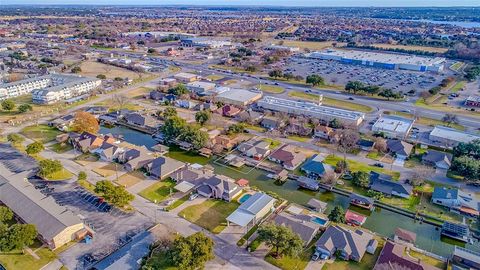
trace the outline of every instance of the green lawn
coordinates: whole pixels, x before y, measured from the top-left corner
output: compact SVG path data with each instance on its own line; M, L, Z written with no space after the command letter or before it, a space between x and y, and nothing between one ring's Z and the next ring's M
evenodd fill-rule
M390 175L397 179L401 176L399 172L391 171L387 169L373 166L360 162L353 160L347 159L348 165L349 163L349 168L352 172L361 171L365 172L370 173L370 171L374 171L378 173L382 173ZM343 157L338 156L334 155L330 155L325 158L324 163L325 163L329 165L334 166L336 165L338 161L343 160Z
M165 251L159 251L154 253L153 253L149 259L147 260L145 264L146 268L151 269L174 270L180 269L178 267L174 266L172 262L169 257Z
M153 202L160 202L164 200L170 196L170 192L176 192L173 188L176 184L173 180L169 179L167 179L163 181L160 181L145 189L140 192L139 195Z
M289 135L291 136L287 136L287 140L288 139L300 142L308 142L312 139L309 137L305 137L293 135Z
M213 74L212 75L208 75L206 78L212 81L216 81L220 80L224 78L224 76Z
M262 140L266 142L270 143L269 149L270 148L272 150L278 148L282 143L279 141L269 138L263 138Z
M264 260L275 266L281 269L287 270L296 269L305 269L309 262L310 262L312 254L314 253L314 247L311 243L310 247L307 248L300 253L299 256L282 256L281 258L277 259L273 257L269 254L268 253Z
M67 180L73 177L73 174L69 171L67 169L63 168L63 169L57 172L51 174L46 177L48 179L46 180L56 181Z
M189 151L185 151L181 149L177 146L172 146L169 148L169 152L165 155L167 156L174 159L184 162L191 163L197 163L203 165L209 164L208 163L210 159L199 155L197 153Z
M266 130L266 129L260 126L249 124L244 123L244 125L245 129L249 129L259 132L265 132Z
M456 93L457 92L465 86L466 82L467 81L460 81L456 83L450 90L452 93Z
M257 86L256 84L256 88L264 92L275 94L279 94L284 92L284 90L283 88L279 86L271 85L258 84Z
M322 103L323 105L327 106L336 107L341 109L352 110L363 112L371 112L372 108L368 106L359 104L353 102L325 97L324 96ZM307 100L314 102L318 102L319 95L311 93L306 93L297 91L293 91L288 93L289 96Z
M36 242L31 248L36 251L36 254L40 257L39 261L27 253L23 254L21 251L17 251L2 253L0 253L0 263L7 269L18 269L33 270L40 269L47 264L52 261L56 258L56 254L47 248L42 248L38 249L41 244Z
M72 145L67 143L56 143L52 145L51 144L50 149L53 151L57 153L64 153L69 151L73 149Z
M457 71L463 66L463 62L457 61L459 62L456 62L450 66L450 69Z
M208 200L200 204L190 206L182 210L178 215L208 230L213 233L217 234L221 232L226 226L226 217L236 210L240 203L234 202L227 202L219 200Z
M56 136L60 134L61 134L61 132L55 128L47 125L33 125L31 126L25 127L21 132L23 135L33 140L43 142L41 143L46 143L55 140Z
M165 208L166 211L170 211L178 207L184 203L189 200L190 194L186 194L185 196L175 201L170 205Z
M380 160L386 155L377 151L372 151L370 152L365 156L368 158L379 161Z
M442 126L446 126L446 123L441 120L434 119L425 117L417 117L416 122L418 124L424 125L427 126L431 126L433 127L438 125ZM413 114L402 112L395 112L394 114L402 117L409 118L414 118ZM453 123L448 127L454 128L460 130L465 130L465 127L461 125Z

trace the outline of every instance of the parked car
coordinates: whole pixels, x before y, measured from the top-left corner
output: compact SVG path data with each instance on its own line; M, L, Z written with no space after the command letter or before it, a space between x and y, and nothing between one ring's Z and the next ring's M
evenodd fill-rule
M376 167L383 168L384 166L384 165L380 163L376 163L372 165Z
M194 193L190 195L189 200L192 201L197 198L198 198L199 194L198 196L198 193Z
M315 252L312 256L312 261L316 261L320 258L320 254L321 255L319 251L315 251Z

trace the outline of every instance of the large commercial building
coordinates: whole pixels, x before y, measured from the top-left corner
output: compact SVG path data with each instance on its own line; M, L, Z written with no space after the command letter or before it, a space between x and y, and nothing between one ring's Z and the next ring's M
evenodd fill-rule
M427 57L405 54L384 53L367 51L351 50L325 49L325 50L317 52L307 53L305 56L309 58L328 60L335 60L347 64L354 64L387 69L400 69L418 71L430 71L439 72L444 69L445 58L435 57Z
M340 109L337 108L324 106L309 102L289 100L267 96L258 101L258 105L263 108L269 110L283 112L295 115L302 115L326 121L330 121L336 119L346 124L360 125L365 118L365 114L360 112Z
M178 32L172 32L154 31L150 31L148 32L127 32L122 34L122 36L126 37L147 38L164 38L183 39L192 38L196 36L193 34L184 33Z
M29 182L27 178L31 177L38 169L35 160L19 152L7 144L0 144L0 201L13 211L18 219L25 223L34 224L41 238L51 249L55 249L76 239L81 235L80 232L86 230L85 226L79 217L64 207L57 204L51 196L45 196Z
M414 119L409 119L401 117L395 116L382 115L372 126L372 131L375 132L384 133L388 137L393 138L397 138L402 139L407 137L413 127Z
M187 38L185 39L181 39L181 45L185 47L196 47L215 48L219 48L227 46L232 46L232 42L225 40L213 40L209 38Z
M456 129L446 127L442 126L437 126L429 133L429 140L435 144L448 148L453 147L461 143L467 143L471 142L475 140L480 140L480 136L475 134L463 132Z
M229 104L239 106L245 106L250 104L262 98L263 93L260 91L254 91L243 89L229 89L218 94L215 99L226 104Z
M90 78L73 75L59 74L52 74L48 75L37 77L0 85L0 100L19 96L28 94L32 94L33 103L44 104L48 104L75 97L83 95L88 93L97 87L101 84L101 80L94 78Z

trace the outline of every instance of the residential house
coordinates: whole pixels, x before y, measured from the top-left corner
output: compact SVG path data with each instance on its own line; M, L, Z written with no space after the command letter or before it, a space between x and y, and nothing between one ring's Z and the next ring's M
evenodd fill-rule
M236 184L235 184L234 180L226 176L220 175L215 175L205 179L197 188L197 193L205 197L210 198L221 199L226 201L230 201L241 193L242 189Z
M299 176L297 180L298 185L303 188L315 191L318 191L320 187L319 182L315 179L303 176Z
M309 244L314 238L320 230L321 226L320 224L312 221L312 216L307 215L303 214L293 214L286 212L281 212L274 218L274 222L279 225L285 226L290 228L294 233L298 234L303 241L305 246Z
M414 245L416 241L416 235L415 233L401 228L397 228L395 231L394 236L394 240L395 242L409 245Z
M452 154L449 153L432 150L428 150L428 152L422 156L422 163L426 165L433 166L433 167L446 170L450 168L452 160Z
M185 165L184 163L168 157L158 157L145 164L144 167L149 174L154 177L160 179L164 179L169 176L173 173L181 168Z
M197 111L204 111L202 110L212 111L212 112L218 109L217 105L215 103L209 102L204 102L202 103L198 103L193 109Z
M262 140L251 140L249 141L240 143L237 148L238 152L239 151L246 156L249 157L253 158L257 160L261 160L267 156L272 151L268 148L270 147L270 143L266 141Z
M439 187L435 187L432 196L432 202L435 204L441 205L446 207L453 211L458 212L462 214L475 217L479 217L480 205L480 201L476 199L473 195L465 192L456 188Z
M199 79L199 76L195 74L190 73L186 73L182 72L174 75L174 79L175 79L180 82L184 83L188 83L196 81Z
M177 99L175 102L175 106L180 108L191 109L195 108L198 104L197 102L191 100L181 99Z
M283 127L285 124L283 121L277 118L273 117L266 116L261 120L260 125L265 128L271 130L275 130Z
M306 157L302 152L297 151L293 145L285 145L278 149L268 156L268 159L272 161L282 165L285 169L290 170L295 170L299 165L305 161Z
M310 177L316 179L321 177L325 174L326 170L326 168L323 162L323 157L318 154L315 154L310 158L302 165L300 169Z
M231 214L227 218L227 224L233 223L239 226L249 228L249 224L253 226L274 209L274 204L276 200L270 196L264 193L258 192L250 197L244 202Z
M312 134L313 130L314 129L307 124L308 123L303 123L299 121L291 120L285 130L286 133L289 134L303 136L309 136Z
M219 146L224 150L230 150L235 146L236 142L236 140L225 135L221 135L214 138L214 145L218 145Z
M257 112L250 109L241 112L235 116L235 120L239 122L257 123L263 118L263 114Z
M313 198L311 198L307 203L307 207L313 210L314 211L322 213L326 210L327 206L327 203L321 201Z
M409 157L412 152L413 148L413 145L404 141L394 139L390 139L388 140L387 141L387 147L388 151L392 154L398 159L405 160Z
M357 144L361 150L366 151L372 151L375 144L375 142L370 140L362 139L358 141Z
M351 260L359 262L361 261L365 253L370 242L373 238L372 234L361 230L357 230L353 231L336 225L334 226L329 226L316 243L316 250L322 254L322 257L330 259L334 257L338 253L343 260Z
M111 143L115 143L116 139L111 136L98 136L91 133L85 132L83 132L83 133L79 135L75 133L70 133L70 141L74 149L78 150L84 153L91 152L100 147L101 147L104 142Z
M131 113L126 115L124 119L128 124L140 127L151 128L155 128L159 125L156 119L149 115L144 115L137 113Z
M242 110L232 105L226 105L221 108L217 110L218 113L226 117L234 117L239 114Z
M120 147L115 144L110 143L106 142L102 142L104 143L98 148L93 151L93 153L97 154L100 158L101 160L111 162L118 157L119 154L124 151L123 148Z
M373 269L396 269L395 266L402 269L417 270L439 270L441 269L429 264L428 264L421 260L414 258L410 256L405 256L406 250L406 246L388 241L387 241L384 246L379 256Z
M48 123L48 125L56 128L60 130L67 130L73 123L75 119L75 116L72 114L69 114L62 116L53 120Z
M458 269L460 266L460 269L480 269L480 252L475 251L471 249L464 248L459 246L455 246L452 256L451 260L453 265L453 269Z
M359 195L355 193L351 193L349 197L350 201L350 204L363 208L367 209L372 210L374 206L374 200L373 198L360 195Z
M149 98L156 101L162 101L162 103L165 97L165 93L162 92L157 90L154 90L149 93Z
M326 140L330 140L334 134L335 133L334 129L327 126L321 125L317 125L314 130L314 137L319 138L325 139Z
M144 147L134 148L128 149L121 153L117 156L117 161L122 164L124 164L124 168L128 171L133 171L141 168L148 163L154 158L148 150L143 146Z
M396 196L404 198L408 198L412 193L413 187L409 185L402 183L398 181L393 181L391 176L385 174L381 174L371 171L370 174L370 189L376 191L380 192L388 196Z

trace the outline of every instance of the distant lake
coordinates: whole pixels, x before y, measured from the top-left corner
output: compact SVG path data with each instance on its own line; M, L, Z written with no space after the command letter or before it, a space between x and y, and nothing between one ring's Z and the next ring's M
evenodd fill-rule
M480 28L480 22L471 22L453 21L444 21L426 20L411 20L413 21L424 22L436 24L445 24L463 27L466 28Z

